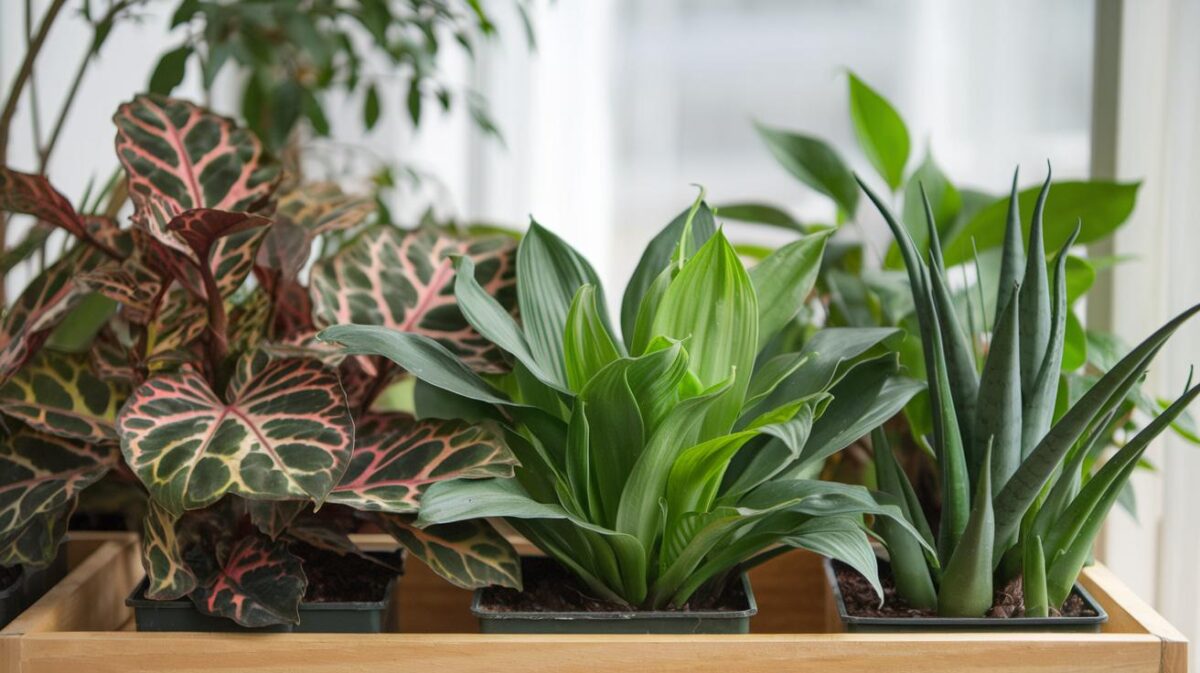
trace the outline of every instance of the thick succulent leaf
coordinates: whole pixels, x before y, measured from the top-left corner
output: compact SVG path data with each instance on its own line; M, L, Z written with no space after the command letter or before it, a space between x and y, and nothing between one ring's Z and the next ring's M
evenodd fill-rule
M891 104L881 95L851 72L848 77L851 118L859 144L872 164L894 192L901 186L910 148L909 134L903 120Z
M72 503L77 495L116 465L118 454L112 445L92 445L24 428L0 442L0 536L11 535L27 526L46 522L44 517L58 514Z
M0 388L0 410L43 432L93 443L116 439L115 418L128 393L128 388L118 383L103 379L93 374L87 354L69 354L46 350L37 356Z
M226 550L221 548L214 557L207 555L203 547L190 548L187 557L189 563L195 570L200 583L190 595L201 612L231 619L242 626L253 627L300 623L299 606L307 586L300 559L290 553L286 541L277 541L255 534L240 539Z
M210 505L229 491L247 498L272 500L306 498L322 503L348 466L353 442L353 424L338 377L316 360L292 358L270 360L261 352L242 360L223 402L194 369L153 377L134 392L117 421L125 459L158 503L173 514Z
M927 148L923 160L909 178L905 186L901 221L907 228L918 251L923 254L929 249L928 231L925 222L924 207L921 191L925 191L932 208L939 233L946 233L957 219L964 206L963 193L950 181ZM902 267L903 262L898 245L893 243L885 255L884 269L897 269Z
M55 560L60 552L60 547L66 535L69 520L74 509L75 501L71 501L65 506L38 516L29 521L25 526L0 535L0 566L9 567L15 566L40 567L48 565Z
M411 554L426 563L437 574L456 586L472 589L490 586L499 586L521 589L522 582L519 558L510 543L485 520L477 519L420 528L413 525L411 517L403 515L381 515L378 520L385 531L394 537Z
M750 269L749 274L758 300L758 346L759 350L787 324L793 319L803 306L817 278L826 243L833 231L827 231L805 236L776 250Z
M704 388L732 378L729 392L715 402L704 418L702 435L705 439L729 432L742 410L757 352L758 338L758 305L753 285L737 254L722 233L718 232L691 258L687 260L668 288L654 318L652 334L686 342L689 355L689 368Z
M1030 396L1049 345L1051 326L1051 298L1048 284L1043 224L1046 200L1051 182L1049 171L1035 205L1030 230L1026 268L1019 295L1020 363L1022 390L1025 397ZM1002 293L1008 288L1001 288Z
M967 457L967 467L973 483L977 481L984 454L990 445L992 451L992 482L1003 485L1015 471L1021 460L1022 410L1021 393L1020 344L1018 326L1020 315L1017 304L1017 288L1005 289L1008 296L1004 303L1006 308L994 328L988 354L980 380L974 443Z
M1001 254L1001 263L998 288L1005 290L997 294L995 316L991 324L998 324L1006 303L1009 299L1007 289L1018 285L1021 281L1026 264L1024 252L1024 240L1020 216L1020 200L1018 196L1018 187L1019 167L1014 172L1005 221L1005 228Z
M0 211L26 214L34 217L41 221L61 228L78 238L85 238L87 234L83 219L79 216L68 200L52 186L45 176L23 173L12 170L5 166L0 166Z
M141 561L148 580L147 597L157 600L174 600L189 594L197 587L197 579L183 557L183 552L177 532L177 518L152 501L143 521L141 551Z
M435 340L477 371L501 371L505 370L499 350L468 324L458 307L454 289L454 268L451 256L468 257L474 263L476 279L484 290L510 310L514 306L513 243L509 237L499 237L462 241L428 227L408 232L388 226L380 225L366 230L332 257L318 262L313 268L311 280L315 321L318 327L342 324L374 325L425 336Z
M889 519L882 518L875 522L875 526L887 547L892 573L898 594L914 606L931 610L936 608L937 595L925 553L917 542L906 532ZM898 463L882 428L876 428L872 433L872 445L878 485L883 494L889 495L908 521L921 533L927 544L932 544L933 540L924 515L908 477Z
M632 351L637 318L643 299L650 287L668 266L685 230L690 230L692 249L700 249L716 231L713 213L702 199L695 206L682 212L657 234L646 247L626 287L621 306L621 327L625 345Z
M1052 422L1063 360L1064 345L1070 311L1066 288L1066 267L1069 249L1074 243L1080 230L1078 226L1059 252L1052 284L1050 327L1048 346L1035 378L1029 390L1023 392L1021 458L1025 459L1048 430Z
M588 262L564 241L536 222L531 222L530 228L522 240L517 252L517 292L524 333L535 361L546 369L556 387L565 388L567 384L564 354L564 336L569 309L578 289L587 284L595 288L598 319L606 328L609 323L602 289L597 275Z
M120 107L114 117L118 130L115 149L127 175L129 195L135 206L134 222L147 230L161 243L191 257L195 254L177 234L168 230L168 223L183 212L197 207L233 211L251 211L265 204L273 190L277 169L264 163L262 146L252 133L237 126L233 120L216 115L190 103L156 96L140 96Z
M991 472L991 449L985 451L969 519L954 547L942 575L937 607L939 616L948 617L981 617L991 608L993 601L993 549L995 545L995 521L992 501Z
M362 510L406 513L417 512L421 495L429 484L448 479L496 477L512 477L515 458L503 442L499 428L483 424L470 424L459 421L431 419L417 421L404 413L371 413L357 419L355 445L350 464L342 479L329 494L328 501Z
M1025 616L1033 618L1044 618L1049 617L1049 605L1047 595L1046 572L1044 553L1041 538L1035 536L1026 542L1024 546L1022 581L1024 600Z

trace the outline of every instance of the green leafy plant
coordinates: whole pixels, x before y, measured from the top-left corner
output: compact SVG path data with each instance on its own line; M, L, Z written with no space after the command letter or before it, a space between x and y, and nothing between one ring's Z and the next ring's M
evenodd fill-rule
M428 337L372 326L342 325L323 330L320 339L341 344L347 354L385 355L418 377L417 413L501 423L509 447L521 462L513 478L444 481L427 489L417 524L430 526L500 516L583 581L595 596L621 604L653 609L685 605L696 596L722 590L732 573L794 546L837 557L872 576L876 576L862 516L869 513L909 528L895 506L879 504L865 488L804 479L814 466L899 410L921 385L897 375L896 357L887 350L899 335L895 329L834 330L818 333L801 349L764 359L762 346L797 315L813 286L827 236L817 233L790 243L747 270L700 199L651 241L625 291L621 312L622 338L614 331L596 274L580 254L535 222L518 247L516 266L520 323L475 282L476 262L458 257L455 295L468 323L511 358L513 373L500 377L478 377L456 356Z
M515 243L508 237L468 238L435 226L409 231L372 223L373 205L327 184L293 184L282 178L253 133L190 102L141 95L116 111L116 151L124 171L123 190L134 204L131 227L99 212L79 212L43 177L0 167L0 210L28 215L67 233L72 245L63 258L33 280L0 322L0 408L5 426L0 450L0 563L41 565L55 558L68 518L82 491L107 474L149 499L142 554L152 599L190 597L200 610L251 626L296 622L307 585L304 550L315 548L343 555L361 553L348 537L365 518L378 524L449 580L461 586L520 585L516 556L506 540L482 520L420 529L412 526L422 491L440 480L512 476L516 460L493 425L434 419L420 420L380 405L380 399L404 373L383 358L344 358L313 340L321 328L347 319L404 330L458 353L480 372L506 372L497 350L470 328L454 300L452 258L471 261L478 286L498 299L496 306L512 305ZM75 352L55 347L52 336L65 324L91 325ZM320 251L308 286L300 279L315 246Z
M1045 616L1065 603L1106 516L1150 442L1173 422L1200 393L1189 381L1184 392L1092 474L1084 466L1108 432L1121 405L1175 329L1200 310L1198 304L1169 321L1117 362L1057 418L1055 409L1067 324L1067 254L1080 235L1080 226L1061 244L1050 275L1045 254L1045 205L1052 187L1048 179L1037 198L1029 228L1027 255L1022 242L1021 204L1014 181L1005 228L999 286L990 344L980 372L976 370L973 345L957 316L932 204L926 197L924 207L929 245L927 257L878 195L862 185L896 236L906 268L921 334L934 421L932 443L940 473L942 510L937 526L937 554L930 555L886 521L878 529L889 547L891 567L899 594L913 605L953 617L978 617L992 608L994 589L1021 575L1027 616ZM874 433L878 482L920 530L930 529L906 476L899 468L882 432Z

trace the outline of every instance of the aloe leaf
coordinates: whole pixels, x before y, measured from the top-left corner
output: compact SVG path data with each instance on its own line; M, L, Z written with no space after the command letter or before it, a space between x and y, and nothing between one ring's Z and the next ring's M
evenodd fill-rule
M534 360L551 375L559 388L566 388L563 336L570 306L577 291L583 285L592 285L596 290L599 319L606 327L609 323L598 276L586 260L561 239L536 222L531 222L530 228L522 239L517 251L517 295L524 333ZM535 374L539 371L531 366Z
M901 221L908 229L918 250L923 254L928 250L929 242L924 224L923 204L920 193L922 189L927 190L940 233L945 233L954 225L963 207L963 195L948 178L935 161L931 151L927 148L921 163L909 177L904 188L903 206L901 212ZM883 265L885 269L901 269L902 261L898 245L893 243L887 252Z
M999 317L992 334L992 340L980 380L977 424L974 436L975 447L967 468L976 482L983 456L990 444L992 451L992 482L1004 485L1020 463L1022 455L1021 437L1022 419L1019 324L1019 314L1017 302L1018 288L1014 287L1004 292L1006 309Z
M992 502L990 447L985 453L969 520L943 571L937 606L939 617L981 617L991 608L993 601L993 574L992 569L993 543L995 539L995 521Z
M625 344L631 354L640 354L642 350L635 348L633 339L639 311L647 292L668 266L688 220L691 220L690 230L694 247L699 250L715 232L716 227L712 212L705 203L700 202L698 207L689 208L678 215L651 240L642 255L634 272L626 286L621 308L621 326Z
M568 385L572 391L580 391L596 372L622 355L606 328L597 308L595 286L585 285L579 288L569 309L563 337L565 366Z
M539 380L553 388L565 391L568 385L558 371L551 366L545 366L551 361L539 359L534 353L521 328L511 314L479 285L475 278L475 265L471 258L464 256L458 258L455 265L456 273L454 289L459 308L472 327L487 339L515 357Z
M825 231L802 237L776 250L750 269L749 273L758 301L758 346L759 350L787 324L793 319L803 306L817 278L826 242L833 231Z
M1033 618L1044 618L1049 616L1049 605L1047 595L1047 583L1045 561L1041 537L1034 536L1024 545L1023 576L1023 588L1025 616Z
M347 355L375 355L387 357L414 376L430 384L464 397L493 404L508 405L516 404L486 382L439 343L428 337L418 334L401 332L383 327L370 325L338 325L326 329L318 334L318 340L340 344Z
M1001 256L1001 263L998 288L1014 287L1020 282L1025 264L1023 233L1020 218L1020 204L1018 196L1018 188L1019 166L1013 173L1011 193L1009 198ZM995 315L993 321L993 325L998 323L1009 298L1006 293L1001 292L997 298ZM974 253L978 258L978 251Z
M1024 514L1061 462L1062 458L1096 418L1104 415L1124 401L1129 391L1138 381L1159 349L1180 326L1200 310L1200 303L1184 311L1154 332L1117 363L1072 406L1037 445L997 495L995 502L997 539L1009 539L1016 533Z
M924 552L919 544L906 532L887 519L879 519L876 526L888 549L891 569L898 594L915 607L926 609L936 609L937 595ZM906 474L902 471L881 428L876 428L871 435L875 457L876 475L880 490L894 499L899 509L930 544L932 539L928 532L928 527Z
M1078 237L1081 226L1077 225L1075 230L1059 251L1054 273L1051 303L1050 331L1047 348L1031 388L1023 390L1021 456L1023 460L1049 429L1052 422L1060 375L1062 368L1064 343L1069 309L1066 287L1066 264L1068 260L1068 251Z
M945 269L937 227L927 195L922 187L921 192L930 243L929 252L929 278L943 343L946 348L947 375L956 412L961 438L967 451L973 446L973 434L975 426L976 405L980 386L979 376L976 372L974 350L970 338L963 330L958 318L957 310L945 276Z
M726 433L732 428L742 408L756 356L758 343L757 300L749 277L736 253L722 233L718 231L692 258L687 260L666 291L653 323L652 334L685 341L690 354L689 367L705 388L733 377L729 392L712 405L703 421L703 436L707 438Z
M1066 455L1064 464L1053 484L1038 508L1036 516L1028 534L1040 536L1045 540L1051 526L1066 510L1078 495L1081 488L1083 473L1087 459L1105 446L1108 439L1115 430L1113 423L1122 423L1117 417L1118 409L1114 409L1103 419L1093 427L1090 435L1086 440L1079 443Z
M1046 201L1051 183L1051 174L1048 166L1046 179L1038 196L1033 214L1029 237L1025 272L1018 300L1020 308L1020 349L1022 389L1025 397L1030 395L1049 345L1051 310L1044 245L1043 222Z

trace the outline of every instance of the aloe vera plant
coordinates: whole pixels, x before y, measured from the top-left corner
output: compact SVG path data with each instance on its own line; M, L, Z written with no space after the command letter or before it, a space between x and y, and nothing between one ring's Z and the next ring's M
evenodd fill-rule
M1184 392L1092 473L1084 465L1109 435L1115 416L1162 346L1181 324L1200 311L1195 305L1158 329L1108 370L1077 401L1055 417L1067 319L1066 263L1080 227L1069 237L1048 265L1044 241L1044 212L1051 191L1049 177L1039 193L1031 219L1026 253L1015 176L1003 240L1003 259L990 344L980 370L976 370L973 346L963 328L947 277L938 227L929 199L923 203L929 254L923 257L909 233L877 195L859 181L893 231L906 267L920 328L934 421L932 446L940 469L942 505L934 556L920 549L885 520L878 529L888 546L896 589L909 603L952 617L980 617L992 607L994 589L1021 575L1027 616L1045 616L1065 603L1106 516L1150 442L1180 416L1200 392L1189 380ZM929 529L906 475L899 467L882 431L874 435L878 483L918 529Z
M520 584L519 567L512 546L483 520L417 529L413 524L422 491L440 480L512 476L515 460L495 425L414 417L379 406L379 400L404 373L383 358L345 358L314 340L320 328L349 319L419 334L462 356L477 372L506 372L497 350L468 325L454 299L452 257L472 263L476 283L502 306L513 304L515 245L509 237L466 238L432 225L411 231L371 223L373 204L328 184L306 185L284 180L253 133L190 102L142 95L116 111L117 148L133 210L131 227L91 207L79 211L43 177L0 167L0 208L66 231L73 243L68 253L31 282L0 323L0 408L5 432L0 444L0 563L39 565L52 561L80 492L106 475L148 497L142 550L150 599L190 597L200 610L250 627L295 622L308 583L299 553L306 545L342 554L361 554L348 537L364 518L374 521L450 581L465 587ZM83 308L99 300L99 319L76 353L53 347L52 334L64 322L88 322ZM300 274L319 239L322 250L305 285Z
M923 544L894 505L879 504L866 488L806 479L812 468L892 415L922 386L897 375L894 329L820 331L799 350L760 359L764 344L797 315L812 287L828 234L806 236L781 248L748 271L700 199L650 242L623 296L620 337L607 313L603 290L585 258L535 222L521 241L516 260L519 322L475 282L476 263L459 256L454 294L468 322L512 360L512 374L479 377L455 355L428 337L375 326L341 325L324 330L319 338L340 344L351 355L384 355L418 377L417 413L500 423L508 445L521 462L513 478L450 480L429 487L422 499L418 525L430 526L501 516L541 549L575 574L596 597L649 610L684 605L696 595L720 590L736 568L752 565L789 547L802 547L838 558L875 577L864 513L890 520Z

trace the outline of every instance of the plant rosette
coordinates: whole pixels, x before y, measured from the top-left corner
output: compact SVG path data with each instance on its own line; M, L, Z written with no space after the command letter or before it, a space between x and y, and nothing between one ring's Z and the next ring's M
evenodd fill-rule
M900 410L922 384L900 376L892 348L898 329L847 329L819 331L798 350L780 350L772 338L798 317L809 298L828 234L811 235L784 246L748 270L717 226L701 198L652 239L624 293L619 339L607 314L603 290L588 262L558 237L534 222L518 247L516 259L518 320L476 283L476 262L465 256L456 259L455 296L469 324L507 355L513 371L501 376L477 376L460 358L429 337L376 326L342 325L323 330L320 339L339 344L346 355L386 356L417 377L417 415L497 423L520 463L513 478L453 479L431 486L422 497L418 527L501 517L557 563L569 581L551 594L586 596L584 610L618 612L640 618L652 612L697 610L727 605L729 592L739 592L739 572L790 548L805 548L837 558L873 577L875 566L862 516L872 515L909 528L898 507L877 501L868 489L811 479L824 460ZM621 621L592 619L585 628L594 629Z
M432 225L409 231L372 222L372 204L326 184L280 186L279 174L254 135L231 121L185 101L141 95L116 112L116 150L126 179L110 193L105 212L118 212L126 193L134 208L129 228L89 204L78 211L43 177L0 168L0 209L36 217L39 226L63 229L73 243L62 258L33 279L0 324L0 408L6 432L0 447L0 563L35 567L52 561L79 494L106 475L148 500L143 535L144 595L152 600L189 599L198 611L246 627L296 626L302 602L338 601L325 587L338 579L316 567L314 559L362 561L382 575L379 593L397 571L364 556L347 535L369 521L392 533L403 548L458 586L520 585L519 566L513 547L483 520L419 528L413 525L421 493L440 480L510 477L516 461L496 425L414 418L379 403L404 372L382 358L344 358L313 339L320 327L346 321L398 329L429 339L483 373L504 371L500 353L465 322L451 287L454 259L472 260L480 286L511 307L515 245L509 237L466 238ZM57 342L76 343L68 353Z

